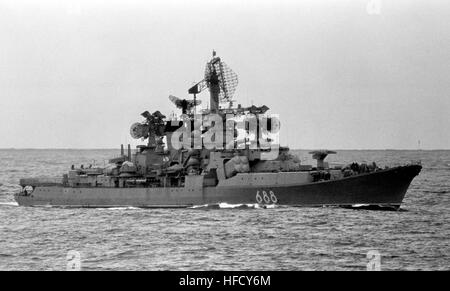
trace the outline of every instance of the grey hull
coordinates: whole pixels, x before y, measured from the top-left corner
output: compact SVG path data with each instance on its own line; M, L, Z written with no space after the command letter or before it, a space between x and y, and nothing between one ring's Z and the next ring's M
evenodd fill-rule
M29 195L16 195L15 198L19 205L28 206L90 207L120 207L124 206L141 207L188 207L196 205L215 204L224 202L232 204L273 204L299 206L313 206L328 205L345 206L361 204L399 207L412 180L422 170L420 165L408 165L366 174L339 179L305 184L279 185L260 185L201 187L192 186L163 188L102 188L98 187L82 188L74 188L58 186L38 187Z

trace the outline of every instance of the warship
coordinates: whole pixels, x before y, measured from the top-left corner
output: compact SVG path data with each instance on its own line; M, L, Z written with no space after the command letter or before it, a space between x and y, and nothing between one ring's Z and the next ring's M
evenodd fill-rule
M357 206L399 208L412 180L421 170L420 162L399 166L382 168L373 163L352 163L348 165L331 166L325 160L328 155L337 152L326 150L317 150L309 152L318 163L314 165L306 165L286 147L279 145L280 120L277 115L268 113L269 109L266 105L244 107L232 99L238 83L237 74L213 52L212 58L207 62L203 80L188 89L194 99L184 99L173 96L168 97L182 113L167 117L159 111L142 113L143 121L131 125L130 133L133 138L142 140L143 144L132 151L129 144L126 153L122 144L120 155L112 159L103 167L75 165L60 177L34 177L20 179L21 191L14 196L19 205L29 206L82 207L136 207L149 208L172 207L193 207L201 205L216 205L222 203L245 205L327 206L348 207ZM201 103L196 94L209 90L209 105L206 109L198 108Z

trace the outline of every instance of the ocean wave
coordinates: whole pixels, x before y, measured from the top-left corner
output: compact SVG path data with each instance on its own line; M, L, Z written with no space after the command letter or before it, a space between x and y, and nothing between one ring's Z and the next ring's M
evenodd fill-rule
M450 166L444 167L440 166L436 167L430 166L431 167L427 167L423 168L429 171L450 171Z
M0 195L12 195L16 193L20 192L20 191L22 187L20 185L7 183L0 183Z
M450 190L422 190L422 192L427 193L443 194L450 193Z
M19 206L17 202L0 202L0 206Z

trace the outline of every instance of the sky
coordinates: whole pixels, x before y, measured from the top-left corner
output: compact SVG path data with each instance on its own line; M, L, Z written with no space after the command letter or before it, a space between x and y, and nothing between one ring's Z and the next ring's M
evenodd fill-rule
M240 76L235 98L244 105L266 105L281 118L281 143L292 148L365 149L418 149L435 149L450 149L450 1L387 0L235 1L138 1L134 0L44 1L0 0L0 148L117 148L122 143L140 144L129 136L131 123L142 121L141 112L159 110L167 115L176 110L168 98L170 94L187 99L187 88L203 78L205 65L213 50ZM200 96L205 105L209 97L207 92Z

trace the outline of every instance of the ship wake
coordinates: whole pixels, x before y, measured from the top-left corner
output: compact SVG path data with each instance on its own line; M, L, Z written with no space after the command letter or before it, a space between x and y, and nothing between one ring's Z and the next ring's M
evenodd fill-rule
M258 203L252 204L231 204L229 203L223 202L221 203L213 204L195 205L191 207L188 208L193 209L264 209L275 208L278 206L275 204L256 204Z
M16 207L14 206L19 206L17 202L0 202L0 206L11 206Z

